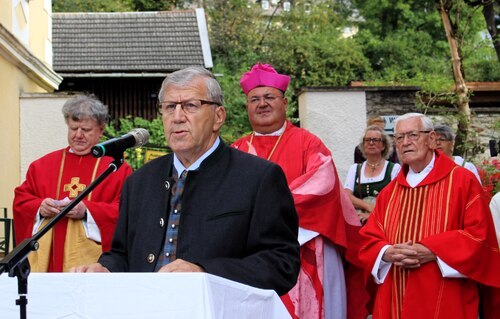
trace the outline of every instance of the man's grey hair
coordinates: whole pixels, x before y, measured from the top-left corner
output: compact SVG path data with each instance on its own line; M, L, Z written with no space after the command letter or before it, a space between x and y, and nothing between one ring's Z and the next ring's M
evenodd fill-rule
M394 124L395 131L399 122L402 121L414 118L420 118L423 130L427 130L431 131L434 130L434 126L431 119L424 115L425 114L417 113L407 113L403 115L398 117L397 118L394 123Z
M221 106L223 103L223 99L222 90L218 82L212 73L206 69L202 67L196 66L192 66L174 72L168 75L164 80L161 86L158 96L159 102L163 96L165 91L169 85L182 86L188 85L194 78L198 77L202 77L205 79L205 83L208 93L208 100L219 103Z
M100 127L106 125L108 118L108 107L105 105L93 95L77 95L65 102L63 106L62 111L66 123L68 123L70 119L74 121L81 121L87 119L92 119L96 121Z
M366 158L364 146L364 136L365 138L367 132L370 131L376 131L380 133L381 135L382 142L385 148L384 149L381 154L382 158L386 159L389 157L393 150L391 141L389 137L385 133L383 129L376 125L371 125L366 128L364 133L361 139L361 141L358 147L364 157Z
M446 125L438 125L434 127L434 132L435 130L436 134L443 136L446 139L450 141L454 141L455 137L455 135L450 127Z

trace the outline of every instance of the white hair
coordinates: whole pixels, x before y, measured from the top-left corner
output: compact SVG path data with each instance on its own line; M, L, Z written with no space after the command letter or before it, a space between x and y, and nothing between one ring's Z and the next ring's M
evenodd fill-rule
M401 116L400 116L395 120L394 125L395 130L397 126L400 121L402 121L414 118L420 118L422 126L424 130L430 130L430 131L434 130L434 126L433 125L432 120L425 115L420 113L407 113Z

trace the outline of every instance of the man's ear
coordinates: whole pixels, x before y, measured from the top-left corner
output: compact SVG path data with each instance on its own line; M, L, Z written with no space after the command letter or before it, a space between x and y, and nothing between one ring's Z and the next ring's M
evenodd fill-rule
M102 137L104 133L106 124L105 124L101 126L100 127L100 137Z
M437 137L437 135L435 131L431 131L429 134L429 144L428 144L430 149L436 149L437 145L436 141Z
M224 124L226 117L226 112L224 107L222 106L216 106L215 112L214 113L215 119L214 124L214 128L213 126L214 131L219 131L223 124Z

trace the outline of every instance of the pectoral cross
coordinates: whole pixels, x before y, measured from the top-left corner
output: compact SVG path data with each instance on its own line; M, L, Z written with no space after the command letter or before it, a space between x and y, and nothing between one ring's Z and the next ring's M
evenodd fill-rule
M78 177L72 177L70 182L69 184L65 184L63 190L66 191L64 192L69 191L69 198L73 198L77 197L79 192L83 191L86 187L86 185L84 184L80 184L80 178Z

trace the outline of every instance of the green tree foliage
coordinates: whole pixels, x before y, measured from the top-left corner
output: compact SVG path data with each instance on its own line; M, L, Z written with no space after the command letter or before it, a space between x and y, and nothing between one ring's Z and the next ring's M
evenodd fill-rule
M425 81L426 77L432 80L442 76L440 83L446 83L452 81L452 75L450 57L450 50L443 27L443 23L438 12L435 0L373 0L369 1L355 0L353 2L363 20L359 23L360 31L354 38L363 49L364 54L369 59L373 72L372 77L366 80L384 80L388 82L401 83L413 82L414 78L424 80L420 85L426 89L427 84L435 87L435 83ZM485 38L486 32L486 26L480 10L476 8L466 6L462 0L455 0L455 8L459 8L460 12L453 11L453 17L460 17L456 22L459 28L459 39L464 60L463 65L467 81L500 81L499 63L495 61L495 52L490 38ZM441 91L448 91L451 87L440 87Z
M162 1L154 0L131 0L134 4L134 9L137 11L167 11L177 9L184 9L188 3L193 1L171 0L160 0Z
M278 69L294 77L294 87L317 85L344 85L353 80L363 79L364 75L370 71L367 59L363 56L362 48L348 39L342 38L341 29L346 26L346 21L335 11L331 1L318 1L310 13L306 13L301 6L297 6L289 13L284 12L271 16L263 15L259 5L251 5L245 0L233 0L227 1L211 0L205 1L209 18L212 51L216 64L222 64L231 72L237 72L241 73L257 62L270 63Z
M219 79L225 93L225 105L228 111L228 118L223 135L231 141L251 131L245 111L245 97L239 85L239 80L242 74L250 69L257 62L272 64L278 72L290 75L292 79L287 95L289 99L289 117L294 120L297 108L297 94L300 88L306 86L333 85L345 85L354 80L363 80L370 71L369 61L363 55L362 48L351 40L343 38L341 31L347 23L342 14L338 14L331 1L319 1L308 14L301 6L296 6L290 13L282 12L273 16L263 15L259 5L250 5L246 0L233 0L227 1L214 0L205 2L209 19L212 52L215 63L214 71L225 75Z
M153 0L53 0L53 12L114 12L137 11L165 11L177 9L184 9L194 1L172 0L159 0L161 1Z
M450 108L443 105L453 105L456 110L455 120L459 123L455 151L464 156L470 149L474 154L474 132L470 132L469 126L471 113L468 102L470 94L465 82L474 81L500 81L500 67L491 39L487 35L486 23L479 6L472 6L463 0L374 0L368 1L356 0L355 2L360 14L365 19L360 24L360 31L354 39L363 46L364 53L369 59L374 70L373 77L377 81L406 84L413 83L424 88L418 94L419 105L424 113L430 106L449 114Z
M498 61L500 61L500 17L500 1L496 0L463 0L466 4L472 7L481 8L482 13L486 23L488 31L492 39L493 44L495 49Z
M158 150L164 152L170 151L166 145L162 121L160 117L157 118L152 121L149 121L140 117L131 118L129 117L119 119L108 124L106 127L103 140L106 140L126 134L135 128L143 128L149 131L150 137L148 143L144 147L135 149L127 149L125 152L124 157L127 163L134 169L141 167L144 163L144 157L146 150Z
M296 115L297 95L300 88L308 86L345 86L351 81L368 81L373 84L414 85L423 87L423 95L419 97L423 107L444 98L452 102L455 97L449 93L454 86L450 56L450 50L435 0L351 0L307 1L313 4L309 13L304 8L304 1L294 1L291 12L278 11L272 15L264 15L259 5L247 0L213 0L195 1L165 0L161 1L147 0L53 0L54 11L141 11L182 9L191 4L203 5L206 10L212 54L214 62L213 72L217 74L225 95L224 100L228 116L222 134L226 141L230 142L251 131L245 110L245 97L239 85L240 76L259 61L271 64L280 72L288 74L293 78L287 95L290 101L289 116L293 119ZM452 12L458 24L460 46L463 57L463 67L467 81L500 81L500 65L495 56L491 41L487 36L486 26L480 7L466 6L463 0L450 0L464 5L453 7L461 10ZM352 38L344 38L342 32L345 27L359 27L359 32Z
M224 105L227 113L226 122L221 131L221 135L224 140L229 143L233 142L243 135L251 131L246 112L246 98L239 84L239 80L243 71L239 72L231 72L227 67L222 64L219 64L214 67L214 71L221 86L224 96Z
M133 0L115 0L111 1L107 0L53 0L52 4L52 8L54 12L114 12L133 11L134 6L133 4Z
M312 7L310 14L299 8L280 16L277 22L270 27L262 42L261 56L278 67L293 78L292 87L296 93L301 87L322 85L331 86L344 86L355 80L363 80L371 71L368 59L363 55L362 48L350 39L343 37L342 31L346 23L334 10L328 1Z
M369 60L374 71L372 79L384 80L397 83L417 77L421 73L439 73L448 72L449 50L443 33L442 24L433 1L426 1L375 0L371 1L355 1L360 15L364 18L359 24L360 32L354 36L354 40L361 45L366 56Z
M209 25L211 46L216 69L220 66L225 72L225 76L232 74L236 77L258 61L271 63L283 72L287 72L294 77L293 87L316 85L344 85L353 80L365 80L403 83L428 76L432 78L439 76L450 77L451 73L448 47L441 20L437 12L435 0L359 0L315 1L310 14L305 13L302 1L295 1L290 13L281 12L271 17L263 14L259 5L247 0L206 0L202 1L170 0L53 0L54 12L84 11L133 11L182 9L192 4L202 5L206 8ZM500 66L495 61L495 53L491 46L491 40L484 37L486 28L480 7L461 8L461 24L465 73L468 81L498 81L500 77ZM344 39L339 35L342 28L355 24L361 29L353 39ZM351 20L357 16L357 23Z
M239 72L259 59L259 55L254 52L264 28L263 17L259 6L255 5L249 5L247 0L231 0L227 1L217 0L207 0L205 4L209 26L210 42L215 65L223 65L226 71L233 72Z

